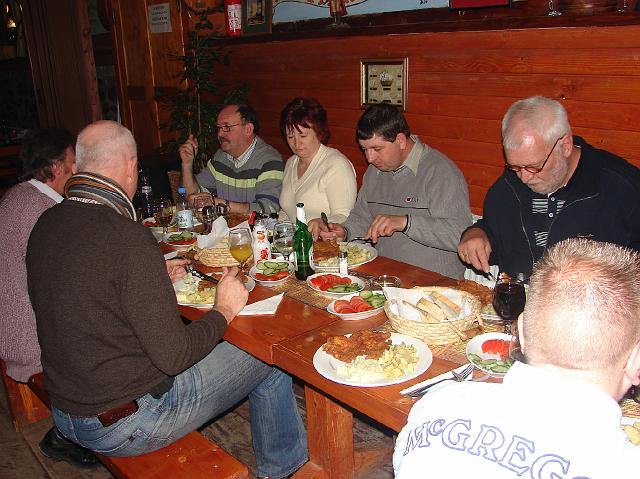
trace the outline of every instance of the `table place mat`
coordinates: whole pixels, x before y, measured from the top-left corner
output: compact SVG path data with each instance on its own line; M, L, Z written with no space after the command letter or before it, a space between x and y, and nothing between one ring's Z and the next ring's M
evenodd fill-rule
M298 280L295 276L291 276L281 283L270 288L272 291L281 292L290 297L305 304L324 310L333 299L325 296L317 292L311 288L304 281Z

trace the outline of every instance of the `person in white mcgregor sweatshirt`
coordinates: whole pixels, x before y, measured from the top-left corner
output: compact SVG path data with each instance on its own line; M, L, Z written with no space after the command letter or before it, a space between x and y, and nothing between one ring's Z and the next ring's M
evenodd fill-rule
M583 239L567 239L547 250L534 269L525 309L519 320L521 342L527 364L515 363L505 376L502 384L473 382L449 383L428 393L413 406L407 424L397 438L393 461L397 479L421 477L532 478L608 478L637 477L640 460L640 447L632 445L621 428L621 411L618 402L632 386L640 384L640 254L616 245Z

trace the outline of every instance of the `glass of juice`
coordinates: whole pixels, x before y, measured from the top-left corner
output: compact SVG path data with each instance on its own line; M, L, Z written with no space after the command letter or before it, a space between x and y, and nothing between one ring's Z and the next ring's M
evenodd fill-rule
M240 263L242 269L246 274L245 267L247 262L252 255L252 239L250 230L247 228L237 228L229 231L229 244L230 252L234 259Z

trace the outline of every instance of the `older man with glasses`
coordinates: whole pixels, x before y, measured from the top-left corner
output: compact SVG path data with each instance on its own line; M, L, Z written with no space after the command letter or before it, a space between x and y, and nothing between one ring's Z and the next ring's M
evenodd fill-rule
M506 159L505 171L489 190L484 202L484 217L463 233L458 248L458 254L463 261L477 270L487 272L491 264L497 264L501 270L513 275L522 273L528 278L534 265L547 247L571 237L585 237L640 249L640 170L623 159L606 151L597 149L573 134L564 107L558 102L539 95L514 102L505 115L502 124L503 145Z
M217 136L220 147L202 171L194 174L193 163L198 151L198 141L192 134L179 149L182 166L182 181L187 193L210 192L216 197L216 202L226 203L232 213L248 213L252 211L268 214L279 211L279 199L282 183L284 165L280 154L258 136L259 125L256 111L251 106L233 104L222 108L217 117Z

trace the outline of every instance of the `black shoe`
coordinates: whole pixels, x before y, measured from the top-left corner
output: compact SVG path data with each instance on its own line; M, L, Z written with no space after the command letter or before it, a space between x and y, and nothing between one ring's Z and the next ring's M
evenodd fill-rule
M65 461L70 464L80 468L91 468L96 467L99 463L98 459L91 451L80 446L64 438L55 427L47 432L39 444L40 451L47 457Z

